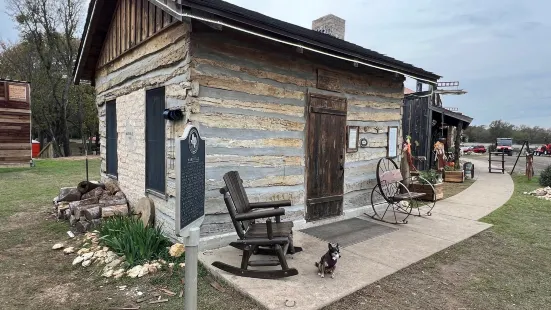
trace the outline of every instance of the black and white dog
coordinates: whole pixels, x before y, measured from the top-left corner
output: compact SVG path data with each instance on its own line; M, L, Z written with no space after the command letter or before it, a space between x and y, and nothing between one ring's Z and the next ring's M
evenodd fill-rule
M321 257L320 262L316 262L315 265L318 269L318 273L323 279L326 273L330 273L333 279L336 267L337 260L341 257L338 243L335 245L328 243L328 251Z

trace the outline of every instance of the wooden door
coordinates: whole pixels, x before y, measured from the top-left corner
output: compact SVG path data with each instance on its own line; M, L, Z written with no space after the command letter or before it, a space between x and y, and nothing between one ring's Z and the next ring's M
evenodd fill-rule
M305 220L310 221L341 215L343 211L344 177L344 164L346 133L346 113L347 103L345 98L334 97L315 94L310 94L308 108L307 126L306 185L307 189L306 202L307 207Z

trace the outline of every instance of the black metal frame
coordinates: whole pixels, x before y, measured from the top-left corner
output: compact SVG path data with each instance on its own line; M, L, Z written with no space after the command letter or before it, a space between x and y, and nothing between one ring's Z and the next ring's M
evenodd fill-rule
M418 216L422 216L420 208L427 205L429 208L425 215L431 216L436 203L436 191L433 185L425 179L419 176L407 178L411 182L416 181L416 178L424 180L432 189L432 201L423 201L419 199L427 195L423 193L410 192L409 188L403 183L399 181L388 183L385 180L381 181L381 175L385 172L393 170L398 170L397 164L390 158L381 158L377 164L377 173L376 171L377 184L373 189L371 193L371 202L373 215L365 214L372 218L381 221L393 224L407 224L409 215ZM387 205L383 214L381 215L376 211L377 200L376 193L384 199L383 204L386 203ZM394 222L385 220L385 214L391 209L394 215ZM407 215L399 221L396 212ZM412 213L414 209L417 209L417 214ZM403 202L407 202L404 206Z

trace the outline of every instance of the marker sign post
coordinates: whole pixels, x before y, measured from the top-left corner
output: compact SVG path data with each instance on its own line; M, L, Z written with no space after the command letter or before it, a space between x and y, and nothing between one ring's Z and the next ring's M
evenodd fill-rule
M200 234L200 227L204 219L205 185L205 142L200 136L197 128L189 123L183 134L177 141L176 166L176 204L175 211L176 235L184 237L185 253L185 310L197 310L197 279L198 249Z

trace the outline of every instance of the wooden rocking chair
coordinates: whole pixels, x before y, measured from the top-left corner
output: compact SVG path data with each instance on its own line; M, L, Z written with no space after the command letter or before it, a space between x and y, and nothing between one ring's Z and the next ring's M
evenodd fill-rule
M291 201L282 201L255 203L250 203L248 199L237 171L230 171L224 175L225 187L219 190L223 194L225 203L239 238L236 242L232 242L230 245L243 251L242 260L240 268L216 261L212 265L222 270L239 276L270 279L292 276L298 274L297 270L288 266L285 255L287 253L293 254L302 250L299 246L294 248L292 234L293 222L281 222L280 217L285 214L285 210L279 207L291 206ZM278 256L278 260L249 260L253 254L270 255ZM247 267L268 266L277 266L281 266L282 270L251 270ZM267 219L265 223L256 223L260 219ZM260 211L252 211L255 209L264 209ZM275 217L275 223L270 219Z

